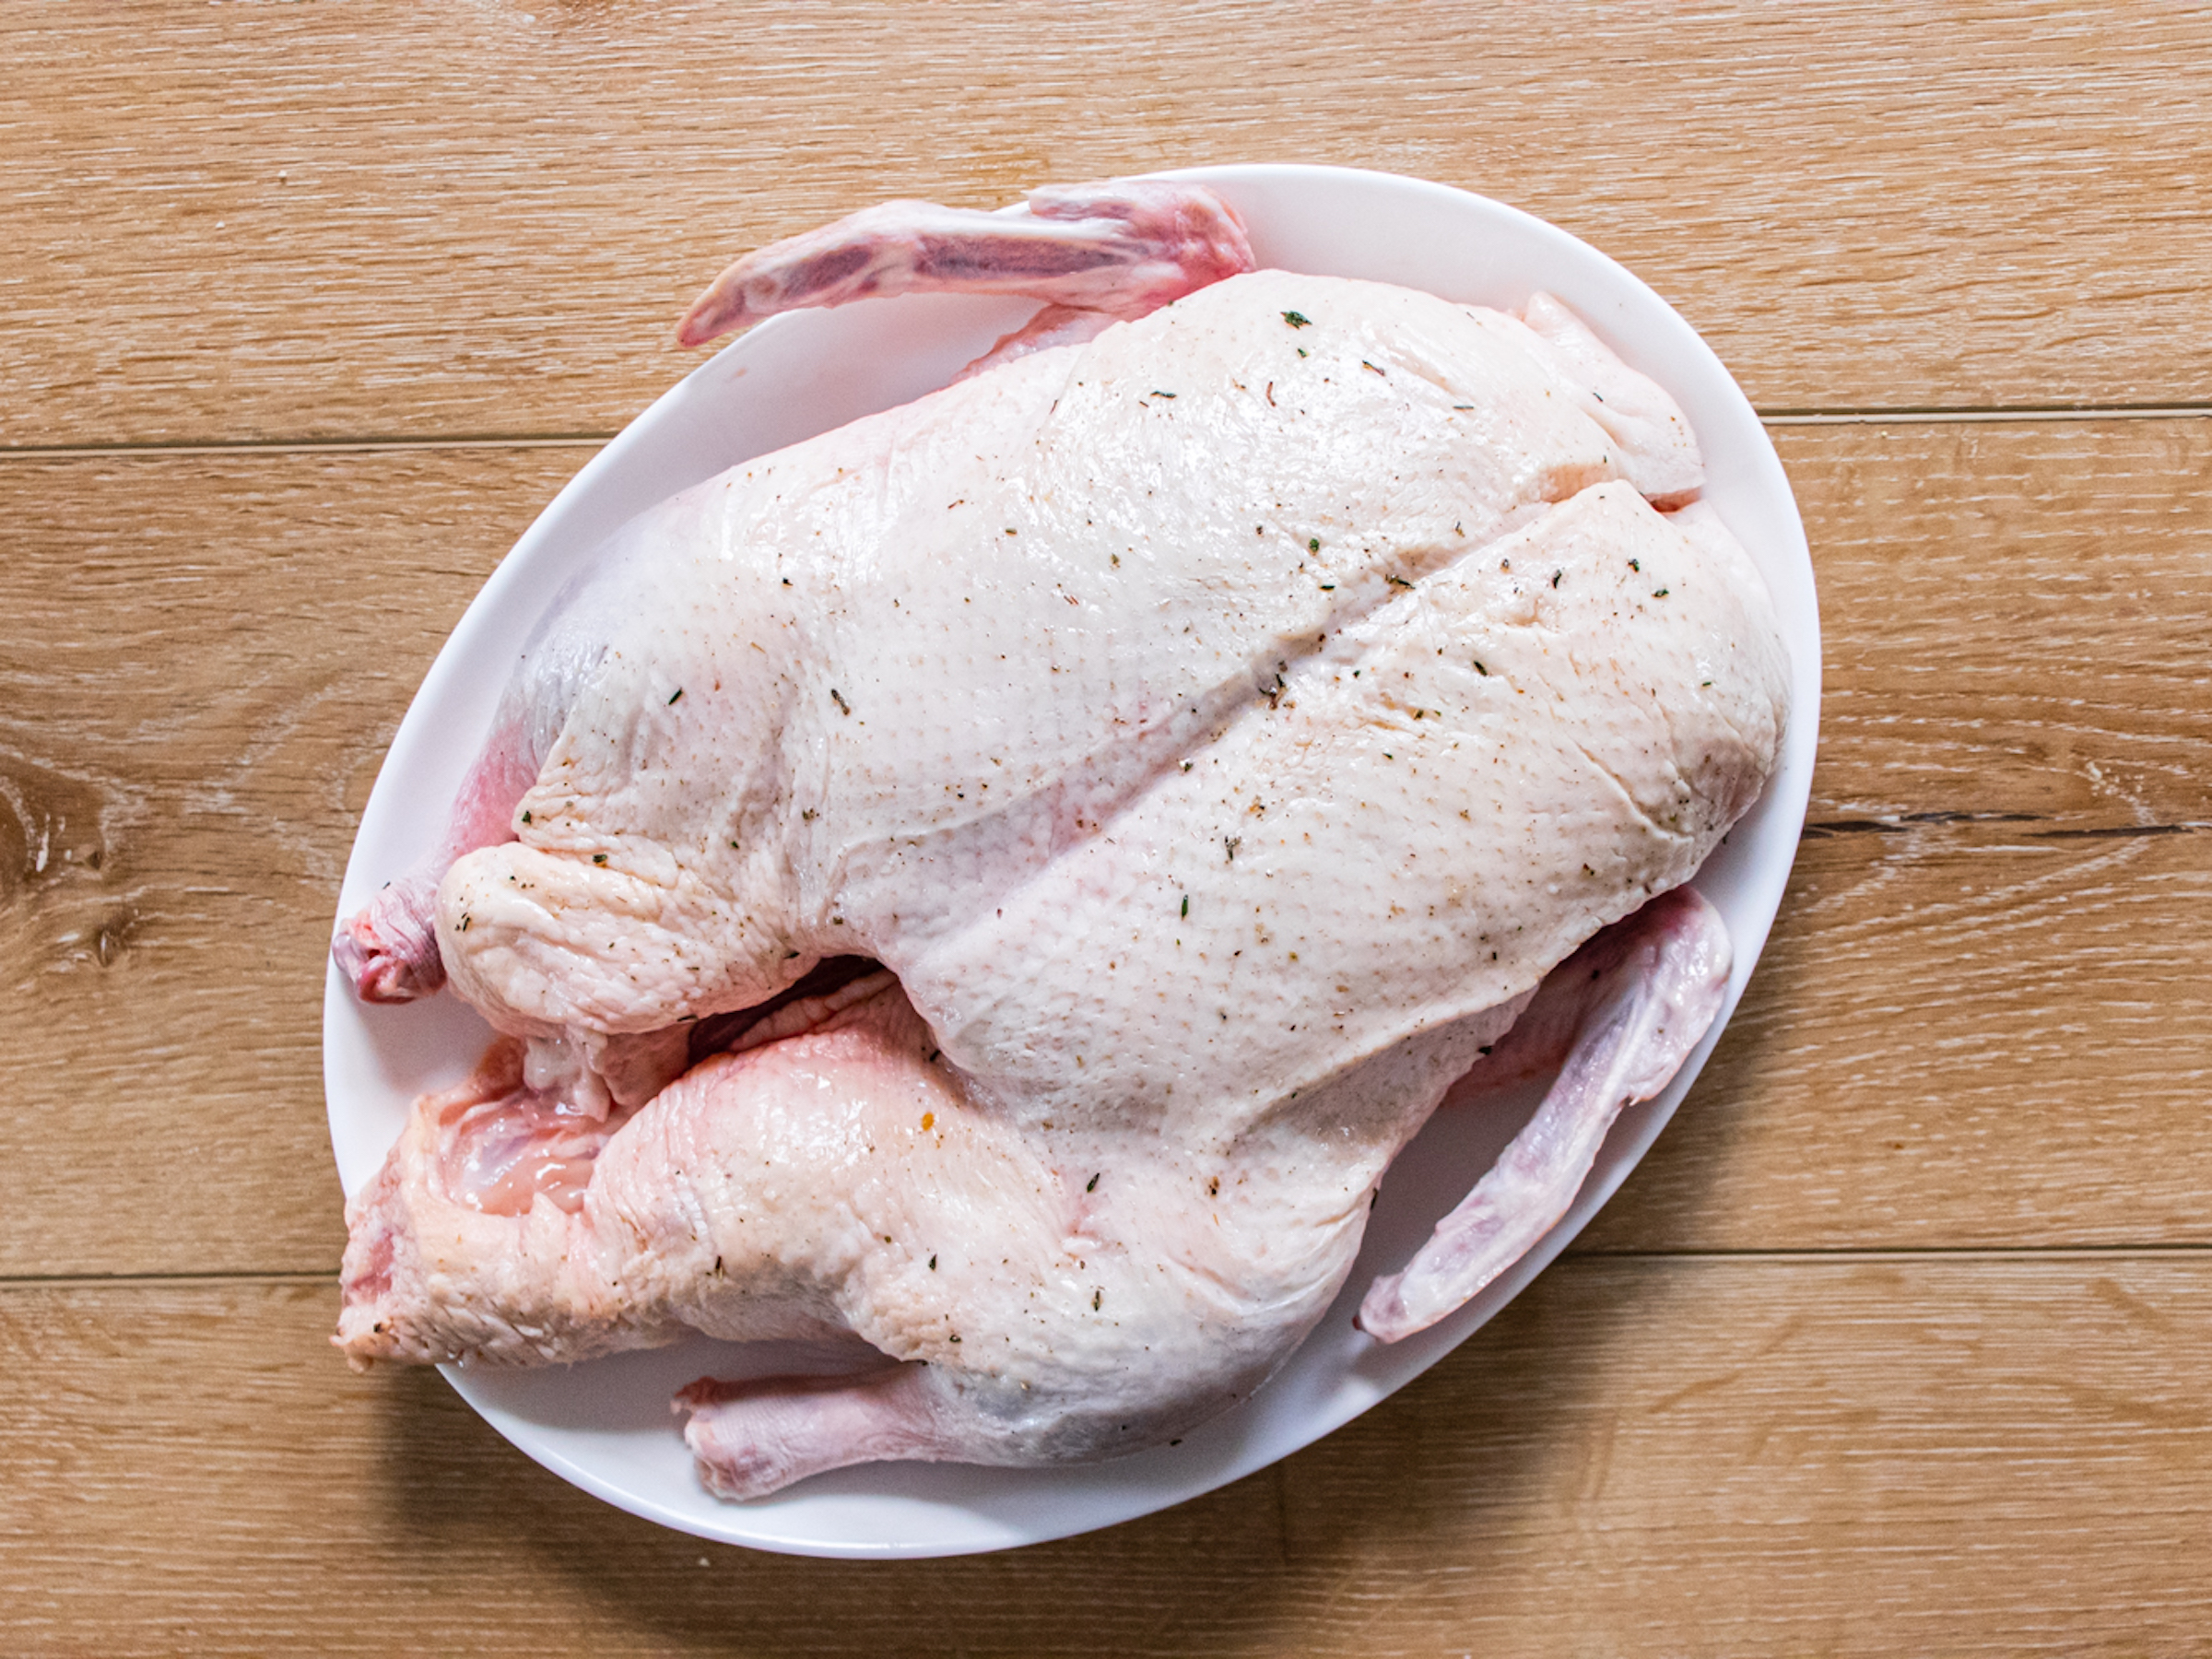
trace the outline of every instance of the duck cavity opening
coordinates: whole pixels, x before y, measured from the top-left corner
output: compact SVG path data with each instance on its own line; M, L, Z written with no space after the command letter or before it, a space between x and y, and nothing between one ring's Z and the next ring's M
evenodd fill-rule
M751 1008L712 1016L694 1024L688 1033L688 1065L695 1065L712 1054L741 1052L804 1034L824 1024L844 1008L878 993L894 981L887 969L872 959L856 955L824 959L783 992Z

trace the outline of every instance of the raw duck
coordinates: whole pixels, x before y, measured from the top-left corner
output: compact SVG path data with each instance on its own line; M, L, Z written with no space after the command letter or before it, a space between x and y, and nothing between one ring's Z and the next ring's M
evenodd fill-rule
M634 520L548 609L436 852L339 928L335 953L362 995L388 1001L451 985L503 1034L467 1084L422 1100L378 1177L351 1202L338 1343L353 1360L569 1361L702 1333L740 1340L857 1333L883 1363L849 1376L696 1383L678 1399L703 1479L724 1497L757 1497L816 1471L884 1458L1032 1465L1108 1456L1170 1440L1258 1388L1337 1297L1385 1170L1455 1082L1561 1069L1537 1115L1412 1263L1368 1288L1360 1323L1387 1342L1440 1320L1528 1249L1567 1208L1618 1110L1665 1087L1721 1006L1729 941L1688 880L1774 769L1786 711L1786 666L1769 598L1747 556L1698 498L1702 463L1680 410L1553 300L1534 295L1517 316L1372 283L1253 269L1235 214L1198 186L1127 180L1039 194L1027 219L896 203L741 260L685 321L694 341L783 308L935 286L1033 294L1044 309L951 387L728 471Z

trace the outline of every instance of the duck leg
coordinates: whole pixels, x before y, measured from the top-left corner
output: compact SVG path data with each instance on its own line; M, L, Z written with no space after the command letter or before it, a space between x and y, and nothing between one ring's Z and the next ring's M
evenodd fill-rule
M683 1432L703 1484L721 1499L742 1500L766 1496L799 1479L830 1470L874 1461L939 1461L947 1450L937 1429L926 1366L911 1363L855 1375L782 1376L735 1382L701 1379L679 1392L671 1406L691 1414Z
M1358 1324L1381 1342L1395 1342L1430 1326L1469 1300L1539 1241L1572 1205L1608 1129L1624 1107L1661 1092L1710 1026L1724 997L1732 952L1719 912L1692 889L1682 888L1662 896L1596 939L1550 974L1514 1031L1491 1057L1507 1083L1535 1068L1572 1032L1563 1068L1531 1121L1402 1272L1376 1280L1362 1301Z

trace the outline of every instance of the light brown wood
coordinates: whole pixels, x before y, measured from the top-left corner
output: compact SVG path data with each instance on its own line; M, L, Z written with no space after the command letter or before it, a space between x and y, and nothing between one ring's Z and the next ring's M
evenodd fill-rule
M1821 759L1811 819L1830 826L1931 812L2033 815L2042 830L2171 826L2212 818L2212 418L2093 423L1936 424L1780 429L1773 434L1798 496L1815 560L1825 634Z
M1841 427L1780 434L1818 555L1830 683L1810 840L1767 959L1709 1077L1652 1159L1591 1235L1609 1249L2202 1241L2212 1236L2201 1159L2156 1154L2201 1120L2212 1018L2201 965L2212 952L2212 837L2199 778L2212 771L2202 618L2212 606L2212 419L2072 425ZM415 683L482 577L585 451L494 448L444 452L110 457L0 465L0 601L21 641L0 666L1 1051L20 1104L0 1121L0 1273L327 1270L341 1241L319 1091L320 963L353 819ZM55 1134L89 1114L98 1135Z
M1355 1425L1273 1469L1184 1507L1085 1538L961 1561L851 1564L761 1556L670 1534L603 1507L506 1448L431 1372L349 1373L325 1343L335 1295L329 1282L19 1286L0 1291L0 1445L11 1475L0 1524L0 1644L13 1654L218 1652L1006 1654L1485 1653L2175 1653L2196 1651L2212 1613L2212 1562L2200 1535L2212 1494L2212 1259L2112 1253L2024 1259L1572 1261L1559 1265L1457 1355Z
M0 603L11 641L0 675L0 1036L28 1097L0 1129L0 1272L284 1270L332 1265L342 1230L322 1121L319 1051L320 965L354 821L404 707L444 635L507 545L582 458L572 451L505 451L454 456L145 457L0 466Z
M1703 1076L1658 1144L1577 1246L1625 1250L2016 1246L2212 1242L2202 1129L2212 1077L2212 834L2076 836L2024 825L1915 825L1903 834L1853 833L1806 841L1759 973Z
M567 0L436 7L27 0L0 22L0 1650L14 1653L2175 1653L2207 1651L2212 1040L2212 418L1983 423L1977 411L2212 405L2210 12L2184 5L1844 1L1681 8L1111 1L1086 8L796 0L646 7ZM320 963L355 815L422 670L506 545L603 437L695 361L666 343L681 304L734 252L898 193L994 206L1035 182L1223 159L1383 167L1480 190L1540 213L1621 258L1684 310L1768 411L1962 409L1974 420L1779 428L1822 583L1827 699L1809 832L1760 974L1681 1116L1572 1253L1438 1371L1325 1442L1224 1492L1107 1533L994 1558L863 1568L710 1547L619 1515L526 1463L425 1371L350 1375L327 1347L341 1227L319 1091ZM471 440L581 438L559 450Z
M666 343L682 304L736 251L898 194L994 206L1039 182L1215 160L1299 159L1399 171L1486 192L1551 218L1621 258L1682 307L1765 407L2164 403L2204 399L2212 357L2204 273L2212 252L2201 158L2212 146L2212 107L2201 95L2212 17L2168 5L1728 4L1703 8L1209 3L1042 8L990 5L712 6L251 6L138 0L95 7L19 4L0 14L0 174L10 252L0 316L0 443L13 445L310 435L612 430L689 360Z

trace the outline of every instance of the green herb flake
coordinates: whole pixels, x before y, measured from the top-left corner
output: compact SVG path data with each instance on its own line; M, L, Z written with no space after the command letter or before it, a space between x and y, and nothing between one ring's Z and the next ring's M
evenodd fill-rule
M1668 595L1669 590L1664 587L1653 592L1653 598L1663 598Z
M531 824L533 820L531 811L525 810L521 817L521 822L525 825Z
M1390 584L1407 589L1411 589L1416 585L1411 582L1394 574L1391 574L1386 577L1386 582Z
M1089 1179L1086 1185L1085 1191L1088 1193L1095 1192L1100 1178L1100 1173L1095 1173Z
M1321 543L1318 537L1310 537L1308 545L1310 553L1318 553L1321 548Z
M667 705L672 706L683 697L683 690L680 687L667 699Z
M1286 311L1281 313L1286 323L1294 329L1309 326L1311 320L1298 311Z
M608 863L608 855L603 853L594 854L592 860L593 864L597 866L606 866Z
M1189 912L1189 901L1187 894L1182 895L1180 913L1182 917L1187 918Z

